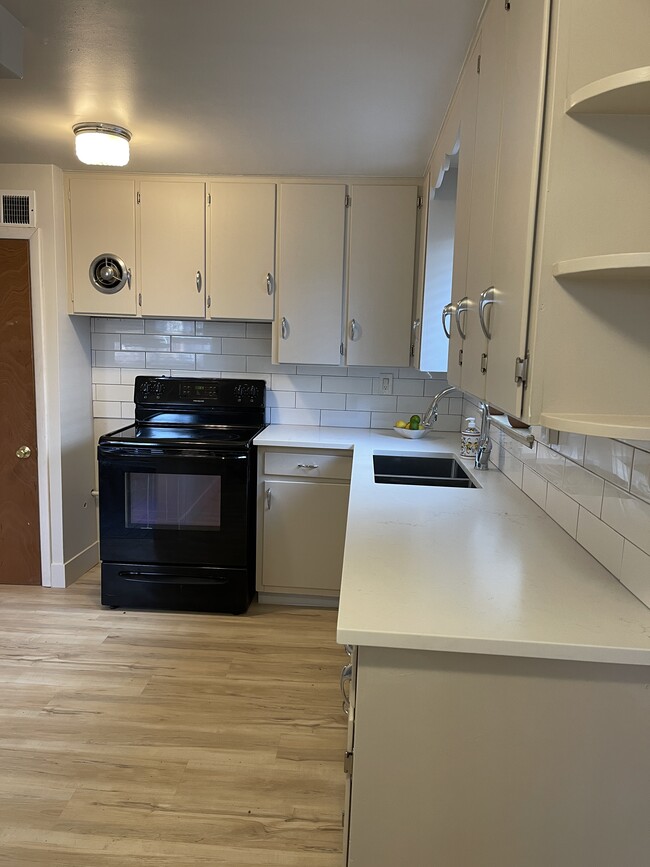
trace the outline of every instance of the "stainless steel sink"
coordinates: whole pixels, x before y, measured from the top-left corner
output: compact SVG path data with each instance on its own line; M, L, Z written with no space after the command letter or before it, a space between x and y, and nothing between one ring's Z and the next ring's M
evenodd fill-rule
M469 476L460 462L452 455L428 456L416 456L386 455L374 454L373 458L374 470L374 479L376 483L387 484L454 487L459 488L476 488L477 486Z

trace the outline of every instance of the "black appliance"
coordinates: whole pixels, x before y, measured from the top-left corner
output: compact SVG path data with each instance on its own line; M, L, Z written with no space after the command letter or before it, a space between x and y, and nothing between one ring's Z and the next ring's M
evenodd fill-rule
M98 443L101 581L101 603L113 607L216 612L237 614L246 611L255 592L255 520L256 450L252 440L265 425L265 382L253 380L137 376L135 382L135 424L102 436Z

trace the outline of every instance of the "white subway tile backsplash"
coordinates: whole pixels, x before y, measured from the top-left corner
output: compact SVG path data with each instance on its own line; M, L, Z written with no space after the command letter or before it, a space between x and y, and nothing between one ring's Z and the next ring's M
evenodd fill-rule
M205 336L172 336L171 341L171 351L176 352L199 353L210 354L221 354L222 350L222 338Z
M294 408L296 405L296 393L287 391L288 392L268 390L266 394L266 406L272 408Z
M263 373L283 373L289 375L297 374L296 365L290 364L273 364L270 358L259 356L248 356L246 359L246 370L250 372ZM298 369L298 373L302 372Z
M196 369L208 372L231 371L241 371L246 369L247 356L233 356L217 354L196 354Z
M121 417L122 407L120 401L107 401L95 400L93 403L93 414L94 418L117 418Z
M397 397L389 396L358 394L348 394L347 396L341 395L336 395L344 398L345 408L349 410L358 410L390 412L395 414L395 420L397 420Z
M411 396L420 397L424 395L424 381L420 379L393 379L393 395L402 396Z
M128 385L118 385L96 384L94 387L96 400L101 401L132 401L133 397L133 387Z
M339 367L332 365L303 365L299 364L294 372L299 374L323 376L348 376L348 368L344 367ZM282 365L283 368L288 365Z
M270 356L271 352L271 340L260 338L248 338L224 337L222 343L222 351L224 354Z
M125 384L134 385L136 376L142 375L153 376L171 376L171 369L145 369L135 368L133 369L122 369L120 372L120 383Z
M546 509L546 502L548 482L528 466L524 465L523 470L523 475L522 490L535 502L544 510Z
M321 413L321 426L353 427L366 428L370 427L370 412L323 410Z
M601 518L610 526L646 553L650 555L650 505L607 482L605 486Z
M122 418L126 420L127 419L135 419L135 407L133 402L122 402L121 406L122 408Z
M145 320L144 334L192 335L196 333L195 322L190 320Z
M279 374L273 373L271 377L271 387L275 390L321 392L321 376L316 376Z
M561 491L550 484L547 489L546 505L545 509L549 516L565 530L570 535L576 539L577 530L579 507L577 503Z
M92 383L113 384L120 384L120 370L115 368L102 368L92 367Z
M538 443L536 459L531 465L541 475L554 485L558 487L561 485L566 461L564 457L558 454L545 445Z
M650 453L639 449L635 449L632 472L631 488L630 489L633 494L641 498L647 502L650 502Z
M246 322L216 321L196 321L195 326L195 333L199 336L230 337L239 337L244 338L246 335Z
M91 348L94 350L120 350L122 348L122 335L115 333L91 332Z
M346 397L344 394L313 392L295 392L295 404L297 408L314 409L329 409L342 410L346 408Z
M620 579L623 584L650 609L650 556L626 540L624 544Z
M317 426L321 424L321 412L317 410L282 408L271 408L271 423L276 424L303 425Z
M190 353L168 352L160 352L154 351L152 352L146 352L146 361L145 366L148 368L158 368L168 364L172 368L179 370L195 370L195 355Z
M120 318L102 318L96 317L91 320L91 331L100 332L117 333L121 334L126 333L144 333L144 320L140 319Z
M620 573L622 560L624 538L583 507L579 507L577 541L608 570L618 577Z
M372 395L372 378L366 377L349 376L345 378L341 377L325 376L322 377L322 391L329 392L365 394Z
M272 324L269 322L246 322L246 337L271 339L272 335Z
M130 368L141 368L145 367L145 353L141 351L140 352L114 351L98 351L94 353L94 366L99 367Z
M398 417L396 412L381 412L371 411L371 420L370 427L374 429L391 429L393 428Z
M600 437L587 437L585 451L584 466L596 473L604 479L629 490L631 477L634 449L630 446L620 442Z
M169 335L151 334L133 335L127 334L121 336L121 349L128 351L168 351L170 348L171 339Z
M600 516L603 499L604 483L603 479L575 464L567 462L565 466L561 487L564 492L574 500L597 516Z
M584 460L586 437L583 435L561 432L559 434L559 444L550 446L553 450L577 463L582 464Z

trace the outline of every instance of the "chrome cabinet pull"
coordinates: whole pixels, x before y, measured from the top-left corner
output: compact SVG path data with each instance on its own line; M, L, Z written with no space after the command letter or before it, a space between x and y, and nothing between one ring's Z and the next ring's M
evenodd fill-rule
M316 469L320 466L319 465L313 464L307 464L299 463L296 467L303 469Z
M485 337L489 340L492 338L490 326L491 320L491 311L486 323L485 309L496 303L493 294L495 290L495 286L490 286L480 294L480 298L478 311L480 324Z
M354 318L350 322L349 330L349 334L350 340L354 341L356 338L356 333L358 326L358 324Z
M267 293L270 297L273 293L274 289L274 281L273 276L269 271L266 276L266 281Z
M200 293L202 288L202 276L200 271L196 271L196 284L197 292Z
M287 319L283 316L281 320L281 338L287 340L289 332L289 327Z
M127 269L127 285L129 290L131 289L132 273L131 268Z
M462 340L466 340L466 333L464 328L460 320L461 315L466 314L469 307L469 297L465 295L458 303L455 313L455 317L457 328Z
M447 326L446 321L448 316L451 324L451 321L456 309L454 303L449 303L442 308L442 327L445 334L449 340L451 336L450 331Z
M266 508L268 510L270 510L271 504L271 489L267 488L265 492Z
M340 678L340 689L343 700L342 704L342 708L345 714L349 716L350 706L350 702L349 687L346 691L346 684L350 685L352 677L352 664L347 664L342 667Z

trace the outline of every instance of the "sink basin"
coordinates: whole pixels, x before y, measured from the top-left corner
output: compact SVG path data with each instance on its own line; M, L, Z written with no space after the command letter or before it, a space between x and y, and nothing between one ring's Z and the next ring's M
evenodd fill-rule
M452 455L428 456L416 456L386 455L374 454L373 458L374 468L374 479L376 483L387 484L476 488L477 486L469 476L460 462Z

